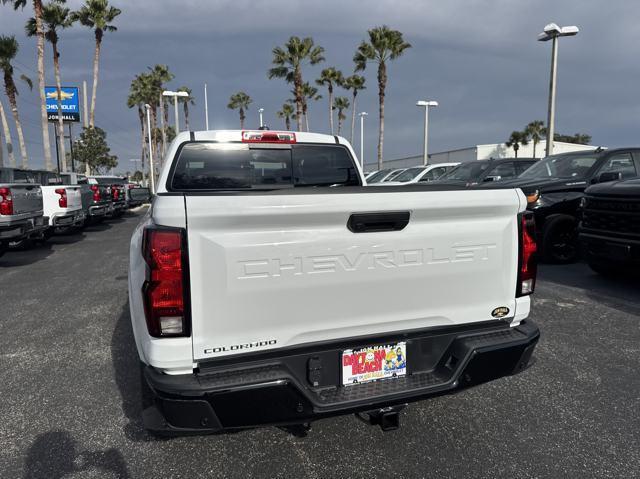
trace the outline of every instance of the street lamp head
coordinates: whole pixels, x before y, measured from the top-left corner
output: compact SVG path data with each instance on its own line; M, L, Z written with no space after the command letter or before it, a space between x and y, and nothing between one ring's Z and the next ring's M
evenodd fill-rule
M361 112L360 111L359 116L363 117L368 116L368 113L366 112Z
M175 92L175 96L182 97L187 97L189 96L188 92L184 91L177 91L179 92Z
M173 91L166 90L162 92L163 97L164 96L175 96L177 93Z
M543 32L538 35L538 41L547 41L552 39L556 37L567 36L576 36L580 29L576 26L568 26L560 27L554 23L550 23L544 27Z
M151 111L151 106L149 104L145 104L144 106L145 110L149 111L150 109Z
M259 113L263 113L264 112L264 108L259 108Z
M438 106L438 102L436 101L429 101L421 100L416 103L416 106L432 107L436 107Z

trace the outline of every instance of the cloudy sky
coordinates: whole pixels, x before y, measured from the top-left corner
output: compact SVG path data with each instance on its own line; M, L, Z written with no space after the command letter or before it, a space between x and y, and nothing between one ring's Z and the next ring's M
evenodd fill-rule
M305 80L314 80L322 68L333 65L350 75L354 50L370 28L384 23L403 32L413 47L389 66L385 132L385 159L391 159L419 154L422 140L422 112L414 105L417 99L436 99L441 105L431 113L430 148L432 152L506 140L510 132L535 119L545 119L551 44L536 42L536 36L548 22L579 25L580 35L561 40L559 51L559 79L556 129L561 133L591 133L594 144L609 146L638 145L640 129L639 81L640 77L640 3L632 0L543 0L533 1L497 0L325 0L321 2L282 0L112 0L124 12L117 20L118 32L105 35L95 123L104 129L124 172L131 168L129 160L140 156L139 126L136 112L125 107L128 90L132 76L159 62L169 65L177 80L170 87L189 86L194 90L196 104L191 113L192 129L204 129L203 83L208 82L211 128L238 128L238 114L225 108L230 94L243 89L255 100L248 115L250 126L257 125L257 107L264 107L266 123L272 128L284 128L275 113L289 96L290 87L281 80L267 80L272 48L285 42L290 35L310 36L325 49L325 63L304 70ZM61 44L64 84L78 84L91 80L93 37L88 30L79 26L63 33ZM0 34L16 34L22 47L15 65L18 74L23 73L36 80L35 40L23 36L23 25L31 11L14 12L7 6L0 8ZM25 125L29 152L34 167L44 164L36 93L20 84L19 106ZM374 160L377 137L377 90L374 65L366 69L367 88L359 97L358 111L368 111L364 156L368 163ZM328 120L326 97L310 106L311 130L327 132ZM46 51L48 83L52 83L51 49ZM77 7L80 1L70 0L69 5ZM7 107L6 97L0 93L0 98Z

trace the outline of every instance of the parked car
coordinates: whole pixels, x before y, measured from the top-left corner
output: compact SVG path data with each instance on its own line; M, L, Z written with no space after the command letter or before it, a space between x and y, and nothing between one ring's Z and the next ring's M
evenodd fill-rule
M106 175L100 176L91 176L87 177L88 183L91 185L96 185L108 188L111 202L107 212L107 216L112 218L121 217L127 209L127 205L125 185L129 182L127 179L123 177Z
M389 169L384 169L377 172L367 179L365 183L370 184L379 183L385 181L390 180L404 171L407 168L391 168Z
M624 181L617 181L598 184L587 188L584 197L581 202L581 222L579 228L579 238L586 261L593 270L599 273L609 275L617 275L633 273L637 275L640 268L640 179L632 179Z
M473 186L484 183L488 183L501 182L506 180L515 178L537 162L538 160L531 158L510 158L506 159L501 159L479 160L462 163L449 171L436 180L439 183L444 183L455 185Z
M460 163L440 163L424 166L412 167L408 168L398 175L393 180L385 181L379 184L386 186L392 186L405 185L429 182L436 180L449 171L450 171Z
M5 252L10 243L16 243L31 239L41 239L48 228L48 219L43 214L43 204L42 191L40 185L25 183L4 183L0 182L0 256Z
M128 208L132 208L140 206L149 201L150 196L150 192L149 188L139 186L139 185L130 183L126 185L126 194L127 204Z
M57 232L67 231L84 225L86 216L82 204L82 199L81 186L77 185L48 185L41 186L42 190L43 206L44 214L48 219L50 229L45 233L48 237Z
M475 191L454 187L366 188L353 149L344 138L303 132L243 131L180 132L168 149L152 210L135 230L130 244L129 303L134 336L142 367L142 386L153 402L142 414L145 427L159 433L204 433L264 425L297 426L321 418L354 413L387 430L399 426L399 413L405 404L524 371L539 337L538 328L527 318L535 282L535 236L523 193L515 189Z
M608 150L598 149L586 152L575 152L551 156L541 160L517 178L510 181L505 181L487 187L510 188L521 188L529 199L529 208L535 215L537 234L542 256L547 262L560 263L568 263L576 260L579 252L577 239L578 209L586 188L592 184L603 183L621 178L630 178L637 177L640 170L640 148L625 148Z
M112 210L111 199L111 190L109 186L94 184L89 184L86 176L78 173L64 173L60 175L64 184L77 185L81 187L82 207L85 214L85 224L99 223L104 218L108 211Z

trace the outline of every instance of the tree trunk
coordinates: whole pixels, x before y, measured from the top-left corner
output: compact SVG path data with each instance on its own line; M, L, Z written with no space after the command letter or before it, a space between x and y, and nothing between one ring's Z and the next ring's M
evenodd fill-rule
M515 158L518 158L518 152L519 148L518 144L515 144L513 147L515 154Z
M290 131L290 118L289 116L285 116L285 122L286 130L289 131Z
M5 138L5 143L7 148L7 152L10 166L15 167L17 166L13 150L13 146L12 141L11 134L8 122L6 116L4 108L0 101L0 118L4 132Z
M62 109L61 90L61 81L59 59L59 55L57 46L57 42L52 42L55 80L56 80L57 96L57 104L58 120L57 124L58 132L58 141L59 153L61 160L61 172L67 172L66 151L65 145L64 122Z
M21 166L24 168L28 168L28 159L24 137L17 104L15 84L12 77L7 70L5 71L4 76L5 89L9 102L12 114L16 127L21 155L22 161Z
M343 112L343 111L339 109L338 112L338 126L337 135L340 135L342 126L343 118L344 118L342 114Z
M138 114L140 122L141 128L141 171L144 172L144 168L146 152L146 132L145 119L143 109L141 105L138 105Z
M537 141L534 140L533 143L533 157L535 160L536 156L536 151Z
M356 108L356 102L357 90L354 89L353 93L352 102L352 109L351 129L350 142L353 146L354 132L355 128Z
M305 123L305 131L308 132L309 132L309 123L307 109L305 109L304 117Z
M333 110L333 88L331 83L329 83L328 88L329 111L329 116L330 132L332 136L334 133Z
M296 113L297 131L302 131L302 114L303 101L302 88L302 76L299 65L294 72L294 85L295 93L296 109Z
M185 120L186 131L190 131L189 118L189 112L188 105L188 101L186 101L183 105Z
M44 56L45 38L42 20L43 6L41 0L33 0L34 14L36 25L37 49L37 58L38 84L40 99L41 123L42 129L45 169L49 170L53 170L49 132L48 120L46 106L45 83L45 73ZM23 167L27 160L23 158Z
M239 109L240 123L240 129L243 130L244 128L244 124L245 118L244 109L242 108Z
M98 82L99 66L99 62L101 46L102 34L103 34L102 30L96 29L95 34L95 47L93 67L93 82L89 123L90 127L95 127L95 111L97 92Z
M379 170L383 169L383 152L384 130L384 106L385 92L387 80L386 67L385 62L380 62L378 69L379 99L379 129L378 150L377 154L378 168Z

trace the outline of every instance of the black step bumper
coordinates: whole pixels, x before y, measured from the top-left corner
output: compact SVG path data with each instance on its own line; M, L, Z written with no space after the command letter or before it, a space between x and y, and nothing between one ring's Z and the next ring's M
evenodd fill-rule
M158 432L181 433L203 433L259 426L300 424L323 418L403 404L454 391L520 372L526 368L539 337L539 329L530 321L524 321L513 329L507 324L494 322L464 327L433 329L380 337L360 338L345 342L317 345L221 360L201 365L200 370L192 375L165 375L148 366L144 367L144 376L153 393L154 404L143 412L145 428ZM340 378L340 352L351 347L392 343L406 340L408 361L407 376L343 387Z

